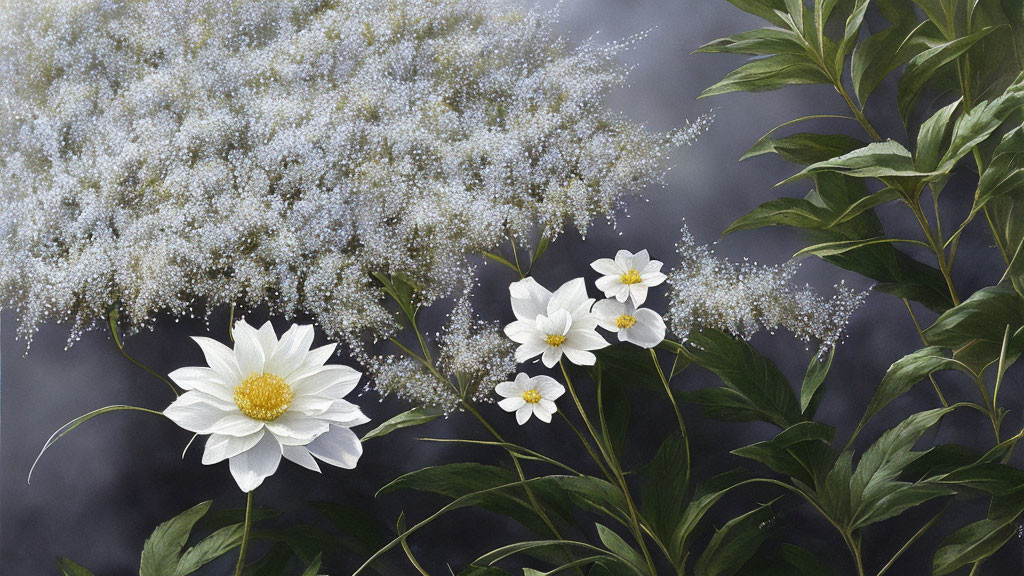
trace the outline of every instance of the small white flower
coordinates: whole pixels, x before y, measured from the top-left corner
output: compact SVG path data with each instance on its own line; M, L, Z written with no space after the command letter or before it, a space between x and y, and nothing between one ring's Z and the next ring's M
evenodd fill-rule
M279 339L269 321L257 330L242 320L233 326L234 350L210 338L194 337L204 353L209 367L185 367L168 374L176 384L186 391L164 411L165 415L180 426L198 434L209 434L202 462L209 465L228 459L231 472L240 489L249 493L276 471L282 457L311 470L321 471L315 459L343 468L354 468L362 453L360 439L348 428L369 422L357 406L343 399L357 384L362 374L346 365L324 365L336 349L335 343L311 350L314 334L313 327L294 325Z
M613 332L617 332L619 341L629 342L644 348L653 348L663 341L666 333L666 326L661 316L652 310L644 308L636 308L632 302L620 302L615 299L606 299L598 302L594 305L593 312L602 328Z
M516 413L517 422L522 426L533 415L545 423L551 423L552 415L558 410L554 401L564 394L566 388L551 377L542 375L531 377L519 372L514 381L501 383L496 386L495 391L505 398L497 403L504 411Z
M567 282L553 293L549 292L530 277L509 285L513 311L518 319L505 327L505 334L513 341L520 344L515 353L517 362L523 362L541 354L544 365L550 368L557 364L564 354L570 362L579 365L594 365L597 357L589 351L607 347L608 343L596 332L597 320L590 311L595 299L588 298L584 279L578 278Z
M645 301L647 296L648 288L659 285L666 280L666 275L660 272L663 263L656 260L651 260L646 249L634 254L624 250L619 250L614 259L604 258L594 261L591 265L594 270L603 275L596 283L597 288L603 291L607 298L614 298L622 303L631 298L635 306L641 306Z

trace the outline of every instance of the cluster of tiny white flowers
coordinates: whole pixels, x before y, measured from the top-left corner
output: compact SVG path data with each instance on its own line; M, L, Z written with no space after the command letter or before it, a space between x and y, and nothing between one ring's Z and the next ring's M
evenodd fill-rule
M467 397L477 402L493 402L491 394L496 385L508 379L515 371L517 366L514 356L514 346L502 333L500 323L475 319L468 298L463 298L456 305L439 339L440 356L438 362L443 372L454 376L462 389L466 391Z
M808 286L797 286L790 281L799 267L792 261L774 267L749 263L737 264L716 256L710 247L698 244L685 226L676 248L681 260L679 267L671 271L667 278L670 286L670 304L667 318L674 332L684 338L693 330L705 327L719 329L747 339L760 330L776 331L781 328L789 331L805 342L817 341L823 351L838 344L853 312L859 307L866 295L841 283L835 286L835 293L830 299L821 296Z
M433 373L424 363L427 357L413 358L406 354L400 355L389 354L373 356L359 350L360 359L368 368L373 377L372 383L367 386L383 396L393 396L424 407L437 407L448 413L458 409L462 401L493 402L492 393L496 385L506 380L516 369L513 345L504 336L498 323L481 320L474 315L468 291L457 300L442 329L434 339L424 341L436 354Z
M102 320L116 303L129 330L152 324L156 314L203 315L220 305L269 306L278 314L310 313L329 334L354 339L361 331L384 335L395 328L368 274L404 275L421 287L426 302L451 295L470 273L466 257L541 227L554 236L570 224L584 232L595 215L614 213L624 197L661 178L667 152L705 131L709 117L667 134L654 134L602 105L607 92L625 81L626 71L615 58L634 41L572 46L551 31L555 13L519 10L497 0L133 0L43 0L0 3L0 302L19 311L21 336L28 339L42 320L69 322L73 339Z

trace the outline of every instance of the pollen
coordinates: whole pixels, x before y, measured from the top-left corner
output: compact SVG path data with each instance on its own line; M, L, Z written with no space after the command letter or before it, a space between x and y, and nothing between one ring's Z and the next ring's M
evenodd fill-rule
M563 344L566 339L566 335L556 334L548 334L545 339L545 341L549 346L553 347L557 347Z
M640 273L634 269L630 269L629 271L621 275L621 283L628 285L637 284L642 281Z
M543 398L537 389L532 389L526 391L522 393L522 397L524 401L530 404L534 404L539 402Z
M295 394L283 378L272 374L261 373L251 375L234 389L234 401L242 413L254 419L265 421L273 421L285 413L289 408Z
M616 327L619 329L626 329L631 327L636 324L637 320L635 316L626 314L624 314L617 317L615 321Z

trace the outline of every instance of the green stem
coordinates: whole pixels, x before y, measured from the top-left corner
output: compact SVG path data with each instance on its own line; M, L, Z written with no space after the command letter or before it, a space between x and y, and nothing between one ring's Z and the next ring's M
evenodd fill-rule
M142 363L130 355L125 351L119 337L114 333L114 340L118 349L122 355L138 367L167 384L173 394L177 397L179 396L179 389L174 383Z
M848 531L842 529L841 534L855 562L858 576L865 576L862 556L859 543Z
M914 534L897 552L877 574L876 576L883 576L902 555L907 549L911 546L922 536L936 524L938 520L942 517L952 502L950 499L945 506L927 523Z
M921 327L907 299L903 297L903 301L910 315L921 340L925 347L929 345ZM938 396L943 407L948 409L949 405L932 374L929 374L928 376Z
M620 490L624 497L630 515L631 529L643 555L651 576L656 576L657 572L653 560L647 547L642 526L640 522L640 517L620 466L612 450L605 447L591 423L576 393L571 379L565 366L564 361L560 360L559 365L571 396L583 421L616 479Z
M592 459L599 467L602 473L611 483L616 483L612 474L604 464L603 460L599 457L585 437L580 431L562 411L557 412L571 429L573 430Z
M690 450L687 430L678 405L675 399L668 381L662 369L657 357L656 351L652 348L650 352L652 360L667 395L668 399L672 406L674 411L681 436L686 460L686 469L683 484L688 486L690 481Z
M234 574L236 576L241 576L243 572L248 547L252 518L251 510L252 508L253 496L254 490L247 493L244 525L239 557Z

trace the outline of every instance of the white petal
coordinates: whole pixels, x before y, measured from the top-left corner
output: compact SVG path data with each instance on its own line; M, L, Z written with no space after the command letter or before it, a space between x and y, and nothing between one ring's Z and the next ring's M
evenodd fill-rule
M313 341L314 335L313 327L309 325L294 325L282 336L274 353L267 361L265 367L266 372L288 379L294 371L301 367Z
M536 338L539 332L537 328L534 320L516 320L504 327L504 331L505 335L514 342L522 344Z
M664 339L666 331L666 327L664 321L658 314L651 310L647 309L641 309L636 311L637 323L626 331L627 341L645 348L652 348L661 343Z
M548 335L564 335L569 331L573 323L573 319L570 313L563 309L553 311L549 316L537 316L536 329L540 334L542 338Z
M554 401L547 399L543 398L537 403L537 407L538 407L550 415L557 411L557 407ZM551 422L548 418L547 422Z
M277 470L282 454L282 447L272 434L264 434L258 443L252 448L229 459L229 468L237 484L243 492L250 492L260 486L264 480Z
M242 378L232 349L217 341L206 337L193 337L193 339L202 349L208 365L222 377L228 384L233 386L241 382Z
M315 418L308 417L289 411L272 421L265 422L266 429L280 438L289 438L304 444L309 442L329 429L329 423ZM295 444L293 441L287 444Z
M324 413L316 417L322 420L326 420L339 425L347 427L357 426L369 422L371 419L364 415L359 407L345 400L340 399L335 401L330 409Z
M545 366L549 368L553 368L557 364L561 357L563 352L562 347L556 348L552 348L548 347L544 352L542 356L542 361Z
M341 365L327 365L320 368L306 376L290 383L293 391L297 394L318 394L327 389L339 385L341 386L339 398L348 394L357 384L361 376L359 372L347 366Z
M269 358L276 350L278 343L276 333L270 321L266 321L258 330L258 338L265 358Z
M575 365L584 366L591 366L596 364L596 356L590 352L567 348L564 351L564 352L568 360Z
M595 286L604 293L605 297L613 297L618 291L624 285L621 280L621 276L604 276L595 281Z
M214 433L240 437L252 434L262 429L264 425L263 421L257 420L239 412L235 412L224 416L209 428L209 433Z
M234 357L243 380L251 375L263 374L265 358L257 330L253 328L243 321L238 321L233 331L234 341Z
M643 283L638 283L629 286L629 296L632 300L633 306L639 306L643 304L647 298L648 288Z
M526 390L530 389L530 384L531 378L525 373L521 372L517 374L517 375L514 381L517 387L519 394Z
M524 343L518 347L515 352L515 357L516 361L521 363L543 353L549 349L549 347L543 340L538 339Z
M181 427L197 434L207 434L212 432L217 422L231 413L224 410L221 405L207 401L208 397L196 391L189 391L179 397L163 411L164 415Z
M565 387L557 381L551 377L542 375L538 376L533 379L533 384L542 397L553 401L563 395L565 391Z
M532 405L524 403L525 404L516 411L516 418L519 425L525 424L533 413L533 409Z
M533 414L540 420L546 423L550 423L552 419L552 413L546 410L539 403L533 405Z
M547 304L551 297L551 292L544 288L531 277L528 277L519 281L510 284L509 289L513 311L518 320L533 320L537 315L546 313Z
M195 390L225 401L233 403L233 391L234 387L226 383L213 369L205 367L183 367L172 372L167 376L181 388L185 390Z
M593 306L593 314L602 328L614 332L619 330L616 324L616 319L625 313L626 305L612 298L599 301Z
M615 260L616 264L622 269L624 273L634 269L633 264L634 257L632 253L626 250L620 250L616 253Z
M503 382L496 385L495 390L496 393L503 397L508 398L514 397L520 394L518 387L516 382Z
M600 349L608 346L610 344L599 334L593 330L579 330L573 329L566 336L566 340L562 347L580 350L591 350Z
M303 377L325 365L336 350L337 344L333 343L311 350L304 358L302 366L290 375L292 379L296 380Z
M550 317L556 310L565 310L571 313L573 312L588 300L584 278L576 278L565 283L553 293L547 305L547 313Z
M321 472L320 467L306 448L301 446L282 446L282 454L284 458L303 467L316 472Z
M211 465L237 455L255 446L260 440L265 432L261 430L257 433L242 437L238 437L215 434L210 435L206 443L202 461L203 465Z
M613 259L607 258L603 258L595 261L591 264L592 269L605 276L615 276L617 277L628 271L620 268Z
M612 296L616 299L621 302L626 302L630 297L631 290L631 286L636 286L634 285L621 284L615 291Z
M355 468L362 453L362 447L357 436L348 428L332 425L328 432L318 437L306 447L313 456L325 462L342 468L349 469Z
M641 274L642 283L646 286L651 287L657 286L661 284L666 280L667 276L660 272L650 272Z
M498 402L499 407L508 412L513 412L519 410L522 406L526 404L525 400L520 396L512 397L506 398Z
M293 400L288 408L288 412L293 412L307 416L316 416L322 414L331 408L334 402L334 398L315 395L297 395Z
M634 254L632 260L632 268L638 272L641 272L646 269L649 263L651 262L648 250L644 249Z

